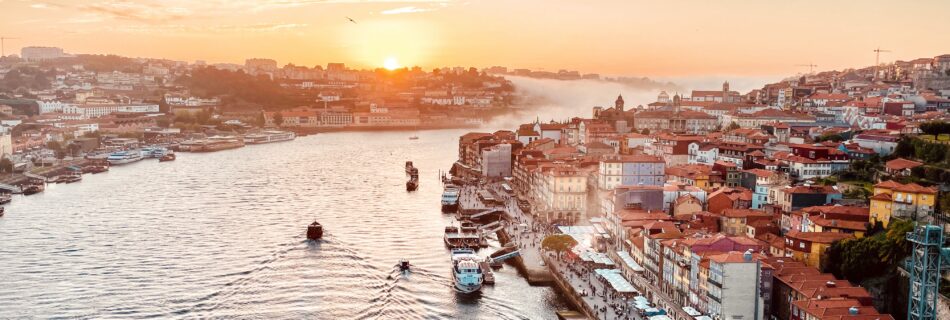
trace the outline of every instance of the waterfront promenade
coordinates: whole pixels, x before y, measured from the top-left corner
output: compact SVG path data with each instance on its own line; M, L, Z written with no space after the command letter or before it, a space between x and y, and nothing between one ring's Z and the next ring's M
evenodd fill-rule
M523 212L517 205L517 199L502 191L498 184L487 184L479 186L466 186L462 187L461 207L469 209L490 209L494 208L507 210L511 221L504 230L520 250L522 263L530 273L543 271L549 277L555 277L554 282L564 288L564 294L586 314L597 319L643 319L632 305L632 300L626 300L614 292L604 280L595 274L593 270L576 264L572 264L557 258L554 252L542 252L541 241L554 232L551 226L537 221L534 216ZM487 207L478 200L478 191L490 190L495 194L501 196L504 202L504 206Z

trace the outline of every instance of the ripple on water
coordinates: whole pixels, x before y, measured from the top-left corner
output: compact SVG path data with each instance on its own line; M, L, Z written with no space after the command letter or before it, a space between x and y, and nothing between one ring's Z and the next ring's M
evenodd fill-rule
M460 130L418 132L419 141L407 140L408 133L336 133L302 137L292 142L262 145L209 154L183 154L173 163L146 161L114 168L107 173L86 176L81 184L51 185L43 194L16 197L0 220L0 280L0 318L32 317L47 318L246 318L251 319L308 318L442 319L447 318L528 319L554 318L553 309L564 306L550 288L532 287L507 268L498 273L499 283L474 297L457 295L452 288L447 253L442 245L442 229L452 218L439 213L438 170L450 168ZM405 193L403 162L412 159L421 170L422 184L417 192ZM326 239L318 243L304 240L305 225L316 218L326 226ZM415 266L411 275L394 274L393 265L401 258L410 259Z

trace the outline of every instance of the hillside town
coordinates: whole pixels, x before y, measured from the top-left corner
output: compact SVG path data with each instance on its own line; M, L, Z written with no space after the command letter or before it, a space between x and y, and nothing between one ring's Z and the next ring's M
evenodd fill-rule
M477 127L492 116L508 112L513 98L513 87L507 80L473 68L441 68L426 72L417 67L392 69L356 70L339 63L310 67L287 64L280 67L274 59L250 58L243 64L193 62L97 55L70 54L56 47L24 47L19 55L0 57L0 152L5 158L48 149L62 154L66 146L78 145L72 155L77 156L96 148L98 144L84 144L83 137L114 137L142 139L147 132L183 139L181 135L194 133L211 135L243 133L250 129L271 126L302 133L355 130L382 130Z
M908 312L907 274L916 268L903 262L910 254L910 243L903 238L918 225L948 226L950 201L945 192L950 181L950 114L950 54L859 69L806 74L743 93L732 90L727 81L720 87L681 93L660 92L656 100L631 107L620 94L612 106L594 106L589 115L559 122L533 121L508 130L469 133L460 137L453 174L503 186L520 203L514 219L533 222L546 236L567 235L574 239L565 250L535 237L521 248L544 247L549 251L546 266L587 317L607 319L662 315L674 319L902 319ZM950 317L945 297L936 318ZM948 294L946 274L939 291ZM639 313L630 313L634 300ZM603 294L587 297L590 290Z

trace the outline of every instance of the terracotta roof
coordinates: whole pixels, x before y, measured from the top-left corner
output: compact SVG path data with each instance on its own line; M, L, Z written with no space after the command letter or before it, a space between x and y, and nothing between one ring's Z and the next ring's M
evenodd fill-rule
M729 208L731 209L724 209L721 214L726 217L733 218L763 217L771 217L771 215L762 210L748 209L735 209Z
M853 235L844 233L834 232L807 232L791 231L785 237L790 238L808 241L814 243L820 243L829 244L837 241L854 237Z
M894 170L901 170L908 169L916 167L923 165L923 163L906 159L900 158L888 161L885 165L887 169Z
M874 186L876 188L888 189L896 191L912 193L917 193L936 194L938 188L934 187L924 187L915 183L904 184L891 180L887 180L889 181L881 182Z

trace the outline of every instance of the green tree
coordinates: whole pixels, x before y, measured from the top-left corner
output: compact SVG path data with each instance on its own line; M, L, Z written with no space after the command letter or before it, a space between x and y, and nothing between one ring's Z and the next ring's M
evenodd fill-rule
M278 112L274 114L274 118L273 120L276 126L280 127L283 124L284 120L283 116L281 112Z
M731 122L729 126L726 129L726 131L729 131L741 128L739 124L735 122Z
M577 245L576 239L575 241L573 237L565 234L556 234L545 237L542 241L541 245L543 249L548 250L555 251L559 259L563 252L570 250Z
M14 164L13 163L9 158L5 158L0 159L0 172L7 173L12 173Z

